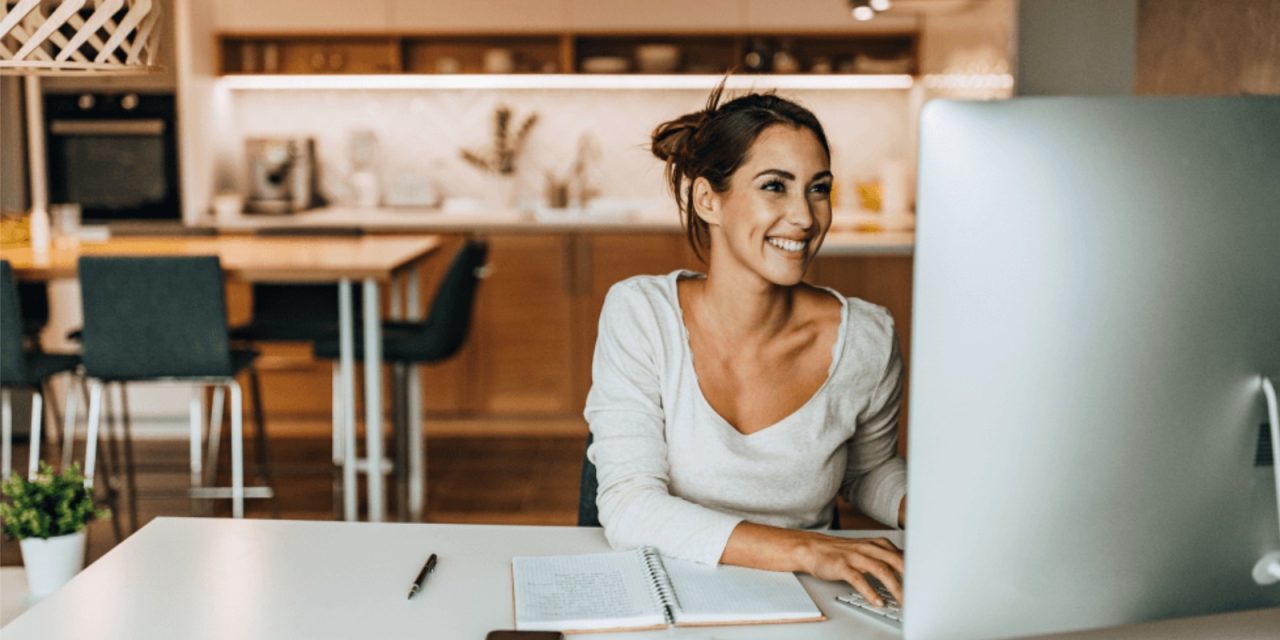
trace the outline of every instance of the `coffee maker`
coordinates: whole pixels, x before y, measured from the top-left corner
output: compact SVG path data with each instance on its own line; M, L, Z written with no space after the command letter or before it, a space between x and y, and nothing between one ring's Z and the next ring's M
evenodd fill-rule
M268 138L250 138L246 140L246 153L249 169L249 192L244 206L247 212L279 214L292 213L310 208L317 204L315 149L314 139L309 137L272 137Z

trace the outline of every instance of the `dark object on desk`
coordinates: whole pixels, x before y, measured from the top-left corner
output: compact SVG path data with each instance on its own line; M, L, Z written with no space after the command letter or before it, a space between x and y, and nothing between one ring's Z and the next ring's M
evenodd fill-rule
M104 385L115 383L151 381L181 381L215 389L215 405L221 401L220 390L230 390L231 402L233 483L242 466L241 390L235 376L249 366L258 354L252 350L232 349L228 338L223 275L217 256L180 257L81 257L77 266L82 292L83 316L82 356L90 393L88 447L96 448ZM244 497L273 497L270 487L259 487L241 492L203 487L203 466L197 455L191 462L193 498L233 498L233 516L242 518ZM127 404L122 406L127 480L129 484L131 527L137 529L136 480L133 470L131 432ZM88 482L93 482L93 451L86 455L85 475ZM216 442L221 420L210 422L210 442Z
M564 640L564 635L560 631L528 631L506 630L495 630L489 632L486 636L485 640Z
M28 477L35 475L39 458L45 393L47 389L47 381L53 376L64 372L73 374L79 363L79 357L75 355L50 354L24 346L23 308L10 262L0 260L0 391L7 419L11 401L10 390L14 388L29 388L32 392L32 403ZM6 480L11 472L12 444L11 433L6 433L3 445L3 467L0 472ZM51 424L52 429L56 430L57 424Z
M433 573L438 559L436 554L432 553L424 564L409 590L407 599L411 599L422 587L426 580L429 574Z

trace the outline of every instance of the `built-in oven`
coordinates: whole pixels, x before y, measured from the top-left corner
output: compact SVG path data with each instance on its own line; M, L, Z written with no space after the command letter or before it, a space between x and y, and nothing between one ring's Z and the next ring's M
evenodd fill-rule
M79 203L85 222L107 222L125 220L181 220L181 211L176 138L176 112L174 96L169 94L119 93L77 93L73 94L46 94L44 100L50 201Z

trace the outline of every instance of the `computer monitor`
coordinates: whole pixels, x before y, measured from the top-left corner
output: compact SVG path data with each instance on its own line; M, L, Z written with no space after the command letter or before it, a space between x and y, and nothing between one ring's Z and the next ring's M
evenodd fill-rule
M1274 463L1260 434L1267 416L1260 377L1266 374L1280 386L1280 97L1203 99L1035 98L985 103L937 101L925 106L922 123L912 343L904 630L909 638L983 638L1042 633L1280 605L1280 583L1262 586L1252 576L1258 559L1280 549Z

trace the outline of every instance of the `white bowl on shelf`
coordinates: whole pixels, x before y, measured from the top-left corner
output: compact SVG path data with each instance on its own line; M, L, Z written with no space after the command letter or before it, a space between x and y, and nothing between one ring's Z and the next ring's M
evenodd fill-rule
M582 72L589 73L600 73L607 74L624 73L630 70L631 60L621 56L595 56L582 59L580 67Z
M646 73L672 73L676 71L679 65L680 49L677 45L663 44L644 44L635 47L635 57L639 71Z

